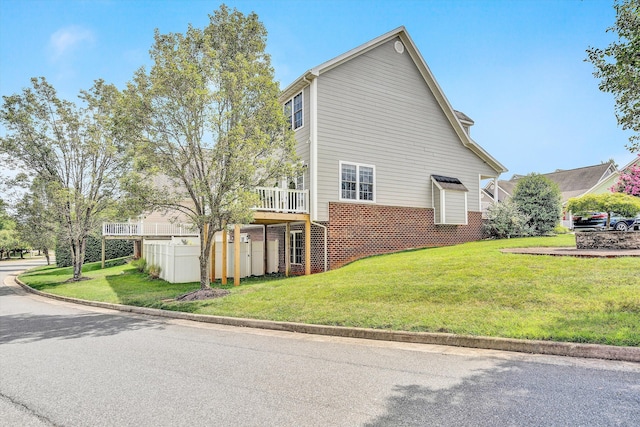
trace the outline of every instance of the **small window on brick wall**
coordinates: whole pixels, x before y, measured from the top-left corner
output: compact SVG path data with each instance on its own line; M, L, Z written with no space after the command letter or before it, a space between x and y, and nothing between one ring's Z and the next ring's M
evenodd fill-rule
M302 231L290 231L290 264L303 264L303 252Z

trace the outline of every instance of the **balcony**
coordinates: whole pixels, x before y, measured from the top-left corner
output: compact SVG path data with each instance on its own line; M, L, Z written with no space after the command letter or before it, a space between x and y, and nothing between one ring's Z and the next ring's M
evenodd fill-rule
M309 210L309 190L298 190L264 187L257 187L256 191L260 197L259 204L252 209L263 214L271 213L278 214L280 219L286 218L286 214L292 214L292 219L299 219L298 214L307 214ZM189 224L176 224L167 222L161 223L146 223L142 220L135 222L103 223L102 236L119 237L143 237L199 236L197 228Z

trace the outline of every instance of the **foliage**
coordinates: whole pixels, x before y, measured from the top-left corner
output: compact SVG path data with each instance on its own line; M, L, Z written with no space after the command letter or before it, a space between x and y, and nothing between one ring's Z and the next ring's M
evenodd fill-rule
M518 204L509 199L492 205L487 209L487 220L483 225L485 233L492 237L500 239L502 238L521 237L531 235L531 229L527 224L530 218L519 210Z
M125 155L125 137L128 132L121 127L125 122L115 112L122 96L115 87L98 80L89 91L81 91L80 98L83 102L83 107L79 108L73 103L59 98L54 88L43 78L31 78L32 87L24 89L22 93L3 97L0 118L8 133L0 139L0 152L9 156L23 172L35 174L43 184L64 241L69 247L74 268L74 279L78 280L81 276L87 235L102 221L103 217L118 196L118 179L126 168L129 157Z
M560 221L562 213L562 205L560 191L558 185L546 177L538 174L530 174L519 179L514 189L512 199L517 205L519 210L528 217L527 225L530 229L533 235L545 235L553 232L553 230Z
M137 259L132 261L131 264L137 271L141 273L145 271L147 267L147 263L145 259L141 257Z
M209 288L207 265L214 234L230 224L250 222L257 199L255 188L289 175L294 156L294 139L287 127L282 108L278 101L279 89L269 57L265 52L267 32L255 13L246 15L222 5L210 18L209 25L202 30L189 26L185 34L155 32L155 42L150 52L153 64L149 72L140 68L127 90L129 112L125 115L138 130L136 146L137 173L128 176L129 191L139 199L141 205L148 209L165 209L187 218L200 232L200 262L201 288Z
M631 144L627 146L631 151L640 151L640 0L617 0L614 6L616 13L616 23L606 31L617 33L619 40L612 43L604 49L590 47L587 51L588 56L587 61L592 63L595 67L594 76L600 80L599 87L601 91L612 93L615 98L616 105L615 109L618 123L623 129L632 131L636 133L629 138Z
M105 259L109 260L133 255L133 241L119 240L105 239ZM101 261L102 255L102 243L101 238L97 238L89 234L86 239L86 246L84 262L94 262ZM67 267L73 265L72 258L68 245L62 244L58 244L56 248L56 265L59 267Z
M609 229L611 214L614 213L630 218L640 214L640 199L623 193L605 193L601 194L589 194L576 198L569 199L566 206L567 210L577 214L581 214L591 212L607 212L608 216L606 225L606 229Z
M147 265L146 271L150 278L153 279L158 279L160 276L162 270L160 266L156 264L152 264L148 266Z
M605 259L517 255L502 253L501 248L551 246L575 247L575 238L571 233L562 236L483 241L447 247L411 251L368 258L326 273L283 279L261 278L243 279L240 287L230 286L231 295L219 299L186 303L165 301L198 288L200 284L171 284L161 280L155 281L127 266L86 273L94 279L73 284L64 283L72 272L57 269L21 275L21 279L42 291L85 299L205 314L330 325L352 326L396 330L443 332L499 337L597 343L630 346L640 346L640 278L637 273L637 259L626 257Z
M627 170L621 171L618 180L611 190L615 192L619 192L634 196L640 196L640 154L638 161L634 164Z
M58 226L54 220L55 211L51 207L46 190L46 185L37 177L32 183L31 188L29 193L24 194L16 206L16 227L21 239L33 248L41 250L44 254L48 265L50 262L49 249L55 247L56 233Z

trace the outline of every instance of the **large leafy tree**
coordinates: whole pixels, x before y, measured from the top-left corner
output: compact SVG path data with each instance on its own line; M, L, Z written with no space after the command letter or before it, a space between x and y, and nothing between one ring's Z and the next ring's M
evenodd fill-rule
M623 129L633 131L628 148L632 151L640 151L640 0L620 0L615 2L614 7L616 11L616 23L606 31L618 33L619 39L603 49L591 47L587 50L588 56L587 60L595 66L594 76L600 79L599 87L601 91L612 93L615 98L616 105L615 109L618 122Z
M16 229L20 236L21 240L29 244L31 248L41 250L45 256L48 264L50 264L50 255L49 250L55 247L55 241L58 225L55 220L55 211L48 197L45 184L40 179L36 178L30 188L30 192L23 195L16 205L16 213L15 217Z
M278 101L279 87L275 81L269 55L265 52L267 32L255 13L246 15L222 5L210 18L209 24L203 30L189 26L185 34L161 34L156 30L154 44L150 52L153 64L148 73L144 68L138 71L128 89L130 111L128 115L139 127L140 137L136 144L138 169L142 177L133 177L130 181L131 193L137 194L147 208L163 208L178 213L196 226L200 233L200 289L210 289L208 263L214 233L233 223L246 223L250 221L256 200L255 187L271 183L289 174L294 154L294 141L287 127L282 108Z
M542 175L533 173L519 179L514 189L512 199L517 205L519 210L528 218L527 225L534 235L543 235L551 233L560 220L562 212L562 205L560 191L557 184Z
M73 280L81 279L87 235L98 226L102 219L102 214L108 210L118 190L118 178L125 170L128 158L125 154L124 137L127 133L121 129L119 117L115 112L122 96L115 87L98 80L90 90L81 92L80 98L83 103L81 109L74 103L59 98L54 87L43 78L32 78L32 88L27 88L21 93L3 97L3 103L0 109L0 119L7 129L6 135L0 137L0 153L8 154L22 171L37 176L44 185L44 189L51 204L52 216L59 226L63 237L70 246L73 259Z

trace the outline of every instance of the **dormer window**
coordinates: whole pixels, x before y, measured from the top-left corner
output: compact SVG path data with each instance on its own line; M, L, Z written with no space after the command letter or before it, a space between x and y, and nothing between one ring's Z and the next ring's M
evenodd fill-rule
M300 92L284 104L284 112L289 122L291 130L295 130L303 126L303 92Z

